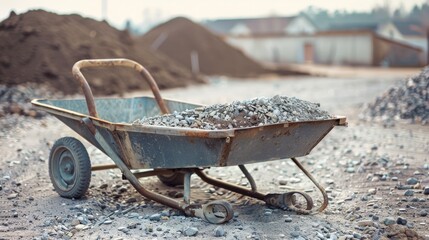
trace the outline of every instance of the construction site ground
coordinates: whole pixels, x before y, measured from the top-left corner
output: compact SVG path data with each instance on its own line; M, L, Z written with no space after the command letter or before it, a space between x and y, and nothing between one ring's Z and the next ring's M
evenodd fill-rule
M207 223L197 218L186 217L180 213L146 199L139 195L126 180L122 180L120 170L110 170L92 173L91 186L85 198L76 200L62 198L54 191L48 175L48 158L50 148L59 137L72 136L81 139L87 148L93 163L111 163L108 158L59 121L50 116L39 120L21 116L9 116L0 133L0 239L54 239L61 238L84 239L137 239L150 238L171 239L182 238L209 239L221 235L225 239L373 239L391 236L414 236L414 230L421 238L429 238L429 195L424 194L422 188L408 189L397 187L407 185L407 180L414 177L422 187L429 186L429 127L401 122L390 128L385 128L382 123L360 121L359 116L363 106L385 91L397 81L406 78L408 71L384 77L380 74L356 77L298 77L237 80L220 77L212 77L209 84L161 91L163 97L204 104L223 103L263 96L286 95L320 103L322 108L334 114L347 116L349 127L336 127L313 150L308 156L298 158L303 164L328 191L330 203L326 211L315 215L302 215L268 207L264 203L205 184L196 176L192 177L192 199L208 200L225 199L231 203L236 214L231 221L220 226ZM259 189L266 192L284 192L293 189L305 190L320 204L321 196L308 179L293 164L291 160L284 160L253 164L247 166L255 179ZM246 180L237 167L211 168L209 174L246 186ZM180 197L182 189L165 187L155 178L141 179L150 189L172 196ZM151 95L148 91L129 93L124 96Z

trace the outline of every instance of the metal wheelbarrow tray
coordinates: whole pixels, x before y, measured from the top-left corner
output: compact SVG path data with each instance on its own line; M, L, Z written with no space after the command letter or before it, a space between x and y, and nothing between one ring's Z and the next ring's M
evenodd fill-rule
M222 223L230 220L233 216L232 206L227 201L215 201L205 204L192 204L190 200L190 175L196 173L204 182L264 201L270 205L282 208L287 208L306 214L324 210L328 203L326 192L295 157L306 156L324 138L334 126L343 126L347 125L345 116L326 120L283 123L254 127L220 130L207 130L144 125L132 125L132 121L175 111L182 111L202 106L194 104L170 100L165 100L161 97L156 83L148 71L136 62L125 59L107 59L103 60L82 60L73 65L73 75L79 81L86 99L68 100L33 100L32 104L56 117L112 159L115 164L92 166L85 148L79 140L68 137L60 139L52 147L49 158L49 173L56 191L63 197L78 198L84 195L89 186L91 171L118 168L122 171L123 175L143 196L173 208L181 210L187 215L200 217L212 223ZM323 196L323 202L316 211L310 195L300 191L291 191L281 194L265 194L258 191L254 180L244 165L251 163L291 158L319 189ZM90 67L113 67L115 66L133 68L147 80L155 97L119 98L94 99L90 87L79 69ZM139 180L139 178L156 175L166 184L171 185L183 184L185 197L181 201L147 190ZM204 173L203 169L212 167L235 166L239 167L250 183L250 189L213 178ZM305 207L297 207L295 195L301 195L306 201Z

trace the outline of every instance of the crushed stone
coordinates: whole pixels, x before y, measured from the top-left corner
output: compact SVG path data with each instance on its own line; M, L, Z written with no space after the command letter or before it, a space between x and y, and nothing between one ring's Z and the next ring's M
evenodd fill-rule
M289 97L277 95L271 98L262 97L249 100L239 101L235 101L230 104L217 104L209 106L186 110L182 112L175 112L170 114L134 120L133 125L152 125L174 127L195 128L208 130L227 129L249 127L266 125L280 123L316 120L324 120L334 118L329 113L321 109L319 104L298 99L294 97Z

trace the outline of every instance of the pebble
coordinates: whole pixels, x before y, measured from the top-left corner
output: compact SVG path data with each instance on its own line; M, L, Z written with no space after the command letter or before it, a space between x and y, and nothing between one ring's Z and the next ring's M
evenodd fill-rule
M223 227L221 226L217 226L214 230L214 236L217 237L223 237L226 233Z
M398 177L392 177L391 180L394 181L398 181Z
M421 210L419 213L420 216L424 217L428 215L428 212L425 210Z
M18 195L17 193L13 193L7 196L8 201L9 200L16 198Z
M287 185L287 181L283 179L279 180L279 185Z
M408 178L406 181L408 185L414 185L418 183L418 179L416 178Z
M78 231L87 229L87 226L82 224L79 224L75 226L75 229L78 230Z
M398 216L396 223L402 225L406 225L407 224L407 220L405 218L399 217Z
M362 221L358 221L357 224L359 226L363 227L374 226L374 222L371 220L360 220Z
M396 223L395 219L391 217L388 217L384 219L383 222L384 224L388 226L388 225L392 225Z
M119 227L118 230L119 231L126 233L130 231L129 230L127 227Z
M368 194L371 195L375 195L377 191L376 189L372 188L370 189L368 189Z
M71 223L72 226L75 226L80 224L80 221L77 219L73 219Z
M413 196L414 195L414 191L410 189L409 189L404 192L404 196Z
M347 173L355 173L355 168L353 167L348 167L346 170Z
M291 231L290 234L293 238L297 238L301 236L300 235L299 232L295 231Z
M133 212L129 214L128 217L129 218L137 218L141 215L137 214L139 213Z
M424 188L423 194L428 195L429 195L429 187L428 186Z
M151 215L149 218L149 220L154 221L160 221L161 219L161 214L156 213L156 214Z
M292 218L288 217L286 217L285 220L285 222L291 222L294 220Z
M183 230L183 234L186 236L193 236L197 235L198 231L198 228L194 227L188 227Z
M111 220L107 220L102 223L106 225L112 224L113 221Z

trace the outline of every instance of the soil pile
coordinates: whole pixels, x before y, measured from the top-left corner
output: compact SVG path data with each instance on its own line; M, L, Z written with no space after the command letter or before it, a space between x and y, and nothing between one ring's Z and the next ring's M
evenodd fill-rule
M46 115L45 112L38 111L34 108L30 102L32 99L39 98L60 98L64 96L58 92L54 93L50 92L46 87L38 86L34 83L28 83L23 85L11 86L9 87L4 85L0 85L0 117L3 117L8 114L14 114L28 116L38 118Z
M295 98L290 98L277 95L272 98L256 98L252 100L240 101L235 101L230 104L220 104L188 110L178 113L169 114L138 120L132 124L153 125L175 127L197 128L209 130L224 129L258 126L279 123L313 120L320 120L333 118L327 111L321 110L319 104L313 103Z
M372 120L383 121L386 126L391 126L394 124L394 120L405 119L412 123L420 123L424 125L429 123L429 67L425 67L420 74L403 81L400 85L390 88L389 90L379 97L365 109L362 117L367 120Z
M138 40L141 46L149 47L165 54L184 66L189 70L192 70L192 64L191 55L197 55L194 61L198 62L199 68L199 72L209 75L223 75L243 77L258 75L266 72L262 66L248 57L239 50L231 46L202 26L182 17L177 17L152 29Z
M21 84L27 82L43 83L67 94L80 92L79 84L72 78L71 69L76 61L83 59L108 58L128 58L139 62L151 72L161 88L184 86L194 82L202 82L202 80L194 76L190 72L164 56L153 53L143 47L136 48L134 41L128 32L115 29L105 22L101 22L76 15L60 15L40 10L36 10L17 15L11 11L9 18L0 23L0 82L9 85ZM148 88L143 79L137 74L128 69L97 69L83 70L95 94L104 94L121 93L125 91Z

